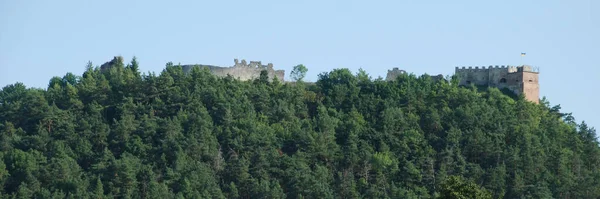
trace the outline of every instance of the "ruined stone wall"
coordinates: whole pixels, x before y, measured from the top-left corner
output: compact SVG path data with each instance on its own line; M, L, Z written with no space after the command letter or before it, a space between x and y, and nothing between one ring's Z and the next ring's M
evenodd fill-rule
M397 79L399 75L406 74L406 70L400 70L399 68L395 67L391 70L388 70L385 80L388 81L393 81ZM439 81L447 81L443 75L441 74L436 75L432 75L424 74L427 76L431 77L432 80L436 82Z
M203 67L207 67L210 71L213 74L220 77L224 77L230 75L237 79L244 81L259 78L261 71L266 70L268 73L269 80L276 78L282 82L284 81L285 71L283 70L273 70L273 64L262 65L260 61L251 61L249 65L244 59L240 62L235 58L233 67L222 67L210 65L184 65L183 68L184 72L189 73L192 67L196 66Z
M284 81L285 71L283 70L276 70L275 69L274 74L280 82L283 82ZM269 74L271 74L270 72Z
M407 72L403 70L400 70L400 69L396 67L391 70L388 70L386 77L386 81L392 81L396 79L398 79L396 78L402 74L404 74Z
M206 65L182 65L182 68L183 72L187 74L190 73L193 67L198 67L202 68L206 67L207 68L216 67L218 66Z

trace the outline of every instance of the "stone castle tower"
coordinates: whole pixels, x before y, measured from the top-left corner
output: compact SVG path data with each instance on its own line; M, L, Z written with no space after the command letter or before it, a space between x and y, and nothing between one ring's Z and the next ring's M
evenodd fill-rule
M473 84L479 86L486 86L495 87L501 89L506 88L515 93L516 94L523 94L526 99L535 103L539 103L539 86L538 77L539 71L534 69L530 66L526 65L518 66L500 66L496 65L495 67L491 66L487 67L473 67L463 68L455 67L455 73L460 79L459 85L466 85Z

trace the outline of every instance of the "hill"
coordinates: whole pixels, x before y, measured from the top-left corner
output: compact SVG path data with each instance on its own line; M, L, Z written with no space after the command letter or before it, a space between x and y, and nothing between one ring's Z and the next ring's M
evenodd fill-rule
M0 179L2 198L303 198L589 198L600 198L600 150L594 129L583 123L577 124L571 114L561 113L559 106L551 106L545 98L537 105L520 97L510 97L495 88L458 87L456 77L451 81L433 81L430 76L401 75L392 81L370 78L365 71L354 74L345 69L337 69L320 75L316 84L293 83L289 84L269 79L265 72L256 80L242 81L229 77L216 77L206 69L194 68L187 74L178 66L169 65L159 74L141 74L136 59L126 65L120 61L105 71L89 64L81 77L70 73L50 79L47 89L28 88L20 83L5 86L0 92Z

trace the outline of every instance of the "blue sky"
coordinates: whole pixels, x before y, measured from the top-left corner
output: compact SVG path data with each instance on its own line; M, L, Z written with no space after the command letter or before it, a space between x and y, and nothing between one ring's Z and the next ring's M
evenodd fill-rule
M451 75L455 66L521 65L520 52L528 53L522 63L540 67L540 94L547 97L553 105L560 104L565 112L572 112L578 121L584 120L594 127L600 127L600 107L598 89L600 82L600 3L594 0L500 1L235 1L82 1L0 0L0 87L20 81L31 87L45 87L51 77L71 72L81 75L88 60L99 66L118 54L128 60L137 55L142 71L160 72L168 61L185 64L197 63L230 66L235 58L273 63L276 68L285 69L287 76L294 65L303 64L309 68L308 80L316 80L319 73L342 67L356 71L360 68L366 69L373 77L384 76L387 70L396 67L418 74L425 73Z

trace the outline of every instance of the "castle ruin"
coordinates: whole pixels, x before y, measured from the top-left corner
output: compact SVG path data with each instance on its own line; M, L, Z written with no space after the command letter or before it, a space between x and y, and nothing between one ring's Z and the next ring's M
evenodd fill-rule
M391 70L388 70L386 77L386 81L390 81L394 80L399 76L403 74L406 74L406 72L405 70L401 70L397 67L395 67Z
M516 94L523 94L526 99L535 103L539 103L539 86L538 79L539 71L527 65L517 66L497 66L481 67L469 67L455 68L455 73L460 79L459 85L468 85L473 84L479 86L484 86L495 87L501 89L506 88Z
M269 82L274 78L277 78L280 82L284 81L285 70L275 70L272 63L268 63L267 65L262 65L261 61L251 61L248 63L244 60L238 61L238 59L234 59L234 65L230 67L222 67L210 65L183 65L181 66L184 73L188 74L192 69L194 67L201 67L208 68L211 73L216 76L223 77L230 75L238 79L243 81L255 79L260 77L261 71L266 70L268 73ZM123 57L119 56L115 56L112 60L105 63L100 66L100 71L108 71L112 67L119 63L123 63Z
M518 95L524 95L525 99L535 103L539 103L539 83L538 81L539 71L528 65L516 66L490 66L486 67L455 67L455 74L459 79L459 86L464 86L472 84L479 86L495 87L501 90L505 88ZM230 67L222 67L210 65L182 65L183 72L188 73L195 67L204 67L209 69L211 73L222 78L228 75L243 81L259 78L262 70L267 70L269 80L276 78L281 82L284 82L285 70L275 70L272 63L263 66L260 61L251 61L248 63L244 60L234 59L234 65ZM407 72L396 67L387 72L386 81L391 81L403 74ZM118 63L122 63L123 58L119 56L115 56L113 60L107 62L100 67L103 72ZM435 81L445 80L442 74L430 77Z
M269 81L276 77L280 82L284 81L285 70L275 70L272 63L268 63L267 65L262 65L261 61L251 61L248 63L242 59L240 63L238 59L234 59L234 65L230 67L222 67L210 65L182 65L184 73L189 73L193 67L204 67L209 69L211 73L215 75L220 77L224 77L230 75L242 81L255 79L260 76L261 71L266 70L268 73Z
M396 79L397 79L397 77L403 74L407 74L405 70L400 70L399 68L395 67L391 70L388 70L385 81L392 81ZM437 74L439 75L431 76L430 77L435 81L445 80L444 76L441 74Z

